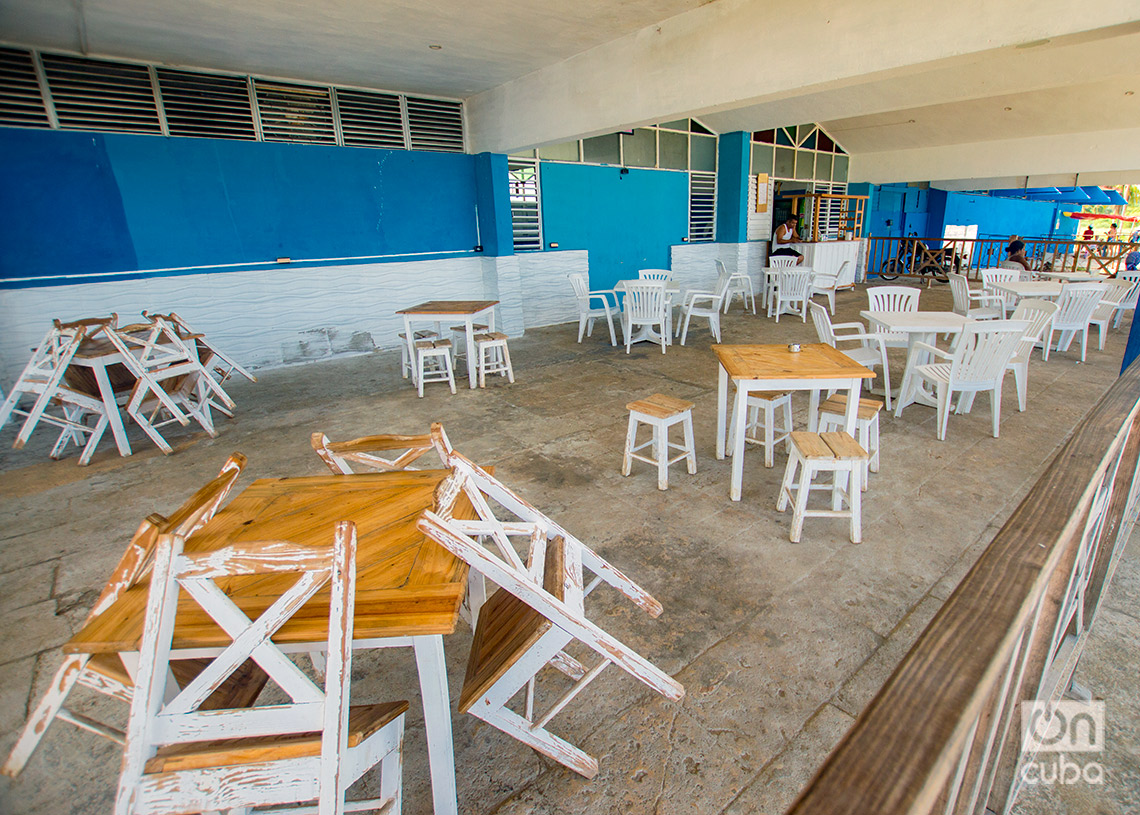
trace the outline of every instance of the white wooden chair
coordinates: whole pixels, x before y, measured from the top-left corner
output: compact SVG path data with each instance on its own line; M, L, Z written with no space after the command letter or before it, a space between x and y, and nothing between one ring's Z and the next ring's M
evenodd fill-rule
M914 312L919 310L920 289L907 286L876 286L868 288L868 309L872 311L903 312ZM909 344L909 335L904 332L894 332L876 329L875 334L880 337L884 346L888 348L907 348Z
M339 522L328 548L295 545L284 541L239 544L200 554L184 554L180 535L170 534L159 537L146 613L136 692L132 701L115 815L209 811L315 801L318 814L329 815L345 811L345 791L366 772L380 763L379 798L352 804L352 810L386 808L399 813L401 802L401 757L405 701L349 707L356 566L356 532L352 522ZM166 674L171 652L176 608L183 591L233 640L196 678L172 698L166 700ZM272 636L324 587L329 586L327 670L323 689L311 680L272 642ZM249 708L202 711L202 702L228 679L233 670L251 658L259 664L290 701ZM296 575L296 581L259 617L252 621L228 599L219 580L269 575Z
M1001 390L1006 369L1029 327L1028 321L994 320L967 324L959 336L953 353L948 353L926 343L918 342L912 347L899 405L906 405L912 392L924 381L934 387L937 401L937 438L944 442L953 393L961 394L958 412L966 412L974 394L988 391L991 397L992 431L995 438L999 436ZM919 365L914 360L923 351L943 361Z
M488 332L474 335L479 388L485 388L487 375L498 374L507 378L509 382L513 384L515 380L508 345L508 335L501 332Z
M334 474L354 474L353 465L372 471L395 471L415 468L410 465L432 450L436 450L444 466L451 447L441 446L441 441L447 445L441 426L439 439L431 434L409 435L384 434L367 436L341 442L333 442L322 432L314 432L311 437L311 444L314 450ZM381 453L389 454L400 453L394 457L386 458Z
M1017 297L1013 294L1001 292L994 288L995 284L1017 281L1021 280L1020 273L1021 268L1019 264L1017 269L993 268L979 270L982 286L984 292L1001 298L1004 305L1002 318L1016 307Z
M627 353L630 353L634 329L640 327L652 330L654 326L658 327L662 354L666 352L670 332L669 305L664 281L648 279L646 280L630 281L625 284L625 295L623 303L622 321Z
M832 431L817 433L798 431L791 434L789 456L777 504L777 511L784 512L790 501L793 505L793 516L789 537L792 542L799 542L805 517L849 518L850 538L853 543L861 543L861 519L862 481L867 465L868 454L848 433ZM809 509L807 505L811 490L829 490L832 498L830 509ZM816 476L828 472L833 475L830 484L812 484Z
M584 599L601 583L608 583L653 617L659 616L663 608L653 597L590 549L585 544L461 454L452 453L453 475L437 489L436 510L423 513L418 528L501 588L490 596L479 614L466 675L458 704L459 712L468 712L587 778L597 775L597 760L546 728L552 719L612 662L657 692L676 702L684 696L684 687L587 617ZM548 665L569 677L575 683L542 714L535 711L535 677ZM601 658L590 668L564 651L575 639ZM477 512L479 520L465 521L452 517L458 495L465 494ZM522 712L516 712L510 703L521 693ZM526 549L525 559L516 551L516 540ZM586 585L583 572L593 573L593 579Z
M745 443L760 446L764 453L764 467L773 467L775 446L784 441L790 446L789 436L794 429L792 414L790 392L760 391L749 393L746 402L747 415L745 421ZM733 446L735 435L735 420L734 415L730 417L728 437L729 447ZM777 428L777 410L779 410L781 421ZM733 400L733 411L735 411L735 400Z
M1034 349L1043 343L1043 337L1047 337L1051 332L1051 322L1058 309L1058 305L1052 301L1028 298L1020 300L1010 319L1025 321L1028 325L1021 342L1007 366L1014 374L1020 413L1026 409L1028 371L1030 358ZM1043 346L1043 354L1047 350L1047 346Z
M1098 350L1104 351L1105 341L1110 325L1118 316L1121 305L1133 290L1133 283L1124 280L1110 279L1105 281L1106 291L1101 300L1094 310L1089 321L1090 325L1098 327Z
M774 315L777 323L782 313L798 314L805 323L811 291L811 283L813 271L804 269L789 268L780 271L775 292L769 302L768 317Z
M424 386L426 382L444 382L448 384L452 395L456 393L452 352L452 341L448 339L423 339L414 341L414 348L416 355L416 373L415 378L419 398L424 396Z
M688 327L692 316L704 317L709 320L709 327L714 339L717 343L721 342L720 310L730 291L731 276L719 261L717 261L719 271L714 291L686 291L681 306L684 315L683 324L679 329L682 347L686 344Z
M862 480L862 490L867 491L870 473L878 473L880 468L880 425L879 418L884 404L877 400L860 398L857 411L855 439L868 454L867 469ZM818 425L820 432L829 431L839 431L844 430L847 401L847 395L835 394L824 401L819 408L819 421Z
M633 458L656 466L658 473L658 488L665 491L668 487L668 466L682 460L686 460L688 472L694 475L696 471L696 457L692 423L692 413L693 403L663 394L657 393L646 398L628 403L626 407L630 413L623 457L622 476L630 476ZM651 428L651 438L640 445L636 444L637 429L641 423ZM681 425L682 443L678 444L669 440L669 429L675 425ZM638 454L645 447L651 447L652 455ZM673 450L679 451L677 456L670 455Z
M1059 307L1052 323L1048 344L1058 351L1067 351L1075 335L1079 332L1081 336L1081 361L1085 362L1090 321L1095 310L1108 291L1106 283L1068 283L1062 285L1061 294L1057 302ZM1060 332L1056 345L1053 345L1052 338L1056 332Z
M401 372L402 378L407 379L409 375L414 376L418 374L417 369L413 366L412 361L409 356L407 336L405 332L400 332L397 336L400 341L401 355ZM413 333L413 342L423 339L434 339L438 338L438 334L434 331L430 330L415 330Z
M257 382L256 377L213 343L203 334L194 330L185 320L176 313L172 312L166 315L158 315L174 326L180 337L185 341L193 341L197 346L202 363L211 373L219 383L223 383L236 373L252 382ZM142 317L149 319L152 315L143 310Z
M579 273L567 275L575 294L579 313L578 343L582 342L583 335L591 336L595 320L604 319L608 325L612 347L617 345L613 321L614 313L620 314L616 293L613 289L605 290L589 290L585 276ZM593 306L596 301L600 306ZM611 298L613 303L611 312Z
M751 302L751 313L756 314L755 293L752 279L746 271L742 270L729 273L721 259L714 260L719 275L728 275L727 291L723 302L724 313L727 314L732 301L736 294L740 294L746 311L747 311Z
M1129 290L1117 307L1114 327L1119 328L1123 319L1125 312L1135 312L1140 294L1140 273L1134 272L1124 272L1117 276L1117 280L1127 281L1130 286Z
M971 291L966 276L951 272L949 276L954 305L954 312L966 317L979 320L996 319L1002 319L1005 315L1005 301L1000 295Z
M0 407L0 428L14 415L25 417L12 447L23 448L37 425L43 422L59 428L61 432L50 453L51 458L58 459L70 443L83 447L78 464L88 464L109 423L106 407L97 392L90 393L68 384L66 377L71 361L84 341L99 334L116 320L114 315L104 319L80 321L66 324L55 321L37 348Z
M135 685L118 654L67 654L44 696L33 710L0 772L13 778L20 773L52 723L58 719L120 744L124 743L125 734L115 727L69 709L64 705L71 691L78 685L130 704ZM158 536L177 529L183 537L188 537L212 518L231 490L246 462L244 455L235 452L225 463L218 475L167 518L154 513L142 522L88 615L87 621L101 614L150 571ZM240 679L208 700L208 707L230 706L244 707L251 704L265 682L265 676L253 662L244 666ZM186 685L209 663L208 659L174 661L171 665L173 675L180 684Z
M882 372L886 406L889 411L891 404L891 388L889 367L885 344L880 334L867 332L863 324L856 322L833 324L827 312L820 304L811 303L810 309L819 341L838 349L858 363L872 369L879 367ZM840 347L840 343L845 343L844 347Z

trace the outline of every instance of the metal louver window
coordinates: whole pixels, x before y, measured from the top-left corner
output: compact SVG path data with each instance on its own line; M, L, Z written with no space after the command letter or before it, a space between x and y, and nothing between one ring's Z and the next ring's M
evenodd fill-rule
M299 142L334 145L337 141L329 89L324 87L288 84L257 79L254 83L263 137L267 141Z
M336 89L335 93L343 137L345 146L371 147L391 149L406 149L406 144L400 100L398 95Z
M255 140L256 134L250 102L247 81L242 77L205 74L187 71L159 68L157 75L164 110L170 135L177 136Z
M715 218L716 174L709 172L690 172L689 203L689 242L712 241L715 236Z
M29 52L0 47L0 124L30 127L51 127L39 84L32 56Z
M464 152L462 112L461 103L457 102L407 97L406 101L411 149L452 152Z
M513 244L515 251L537 251L543 248L541 224L541 208L538 163L535 159L508 158L509 194L512 218Z
M139 65L44 54L42 61L60 128L157 134L162 132L148 67Z

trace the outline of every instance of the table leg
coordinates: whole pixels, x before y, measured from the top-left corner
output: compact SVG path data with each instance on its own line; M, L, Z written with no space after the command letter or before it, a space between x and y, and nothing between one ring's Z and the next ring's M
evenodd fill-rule
M442 635L414 636L413 641L421 690L435 815L457 815L457 801L452 730L448 685Z
M405 339L409 362L410 377L413 384L418 386L418 368L415 345L414 334L412 328L412 322L410 316L405 314L404 317Z
M895 413L896 417L900 416L903 408L911 404L920 404L936 408L937 402L935 397L920 384L911 380L915 376L911 367L926 364L930 361L930 355L925 352L916 358L911 354L916 342L923 342L933 345L936 341L937 333L923 334L911 333L908 339L907 364L898 396Z
M818 432L819 420L820 390L813 388L810 392L810 397L808 423L808 432Z
M473 324L473 316L469 315L465 318L466 344L466 358L470 389L475 389L477 386L477 378L476 373L477 363L477 359L475 355L475 346Z
M132 452L128 441L122 419L105 366L96 364L92 368L107 415L112 433L121 456L130 456Z
M717 460L722 460L725 456L726 429L727 419L727 398L728 376L726 369L718 363L718 372L716 446L715 452Z
M732 472L730 492L730 498L734 501L740 501L742 496L742 490L744 455L746 444L745 440L747 421L747 404L748 388L741 381L737 387L733 415L732 450Z

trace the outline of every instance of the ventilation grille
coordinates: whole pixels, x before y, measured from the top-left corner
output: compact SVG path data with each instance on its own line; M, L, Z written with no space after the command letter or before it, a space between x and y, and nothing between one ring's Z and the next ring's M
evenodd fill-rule
M31 53L5 48L0 48L0 124L34 127L50 127L50 122L44 104Z
M348 146L373 147L392 149L406 149L406 141L400 99L397 95L344 90L336 90L336 97L344 143Z
M462 110L460 103L441 100L432 100L407 97L407 110L411 144L411 149L451 152L464 152L463 137Z
M43 54L42 61L60 128L152 134L161 134L162 130L149 71L146 66Z
M177 136L256 140L256 132L252 115L247 82L244 78L159 68L157 74L164 110L170 135Z
M210 138L295 142L377 148L464 152L463 111L461 102L289 82L43 53L39 54L47 87L41 89L34 51L0 47L0 125L75 129Z
M513 244L515 251L534 251L541 250L543 246L541 227L541 208L538 163L535 159L523 159L509 158L508 163L509 190L512 218Z
M689 219L689 242L712 241L715 235L715 217L716 173L690 172Z

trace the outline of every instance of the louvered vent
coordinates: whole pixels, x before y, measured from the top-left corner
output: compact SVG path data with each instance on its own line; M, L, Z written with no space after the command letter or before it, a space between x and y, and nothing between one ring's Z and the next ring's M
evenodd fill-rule
M162 133L148 69L144 66L54 55L42 54L42 61L60 127L71 129L156 134Z
M344 144L350 146L402 149L406 148L400 100L397 95L337 89L336 96Z
M239 77L199 73L187 71L159 68L157 74L164 109L170 134L176 136L255 140L256 135L246 79Z
M716 173L690 172L689 235L689 242L712 241L715 235L715 217Z
M30 52L4 48L0 48L0 124L30 127L49 127L50 123L43 100Z
M509 195L512 217L513 246L516 251L534 251L541 250L543 246L541 227L541 207L538 171L538 162L533 159L509 158L508 163Z
M457 102L407 97L406 102L411 142L410 149L452 152L464 152L462 112L461 103Z
M335 145L336 141L329 88L289 84L264 80L254 80L263 137L266 141L302 142Z

